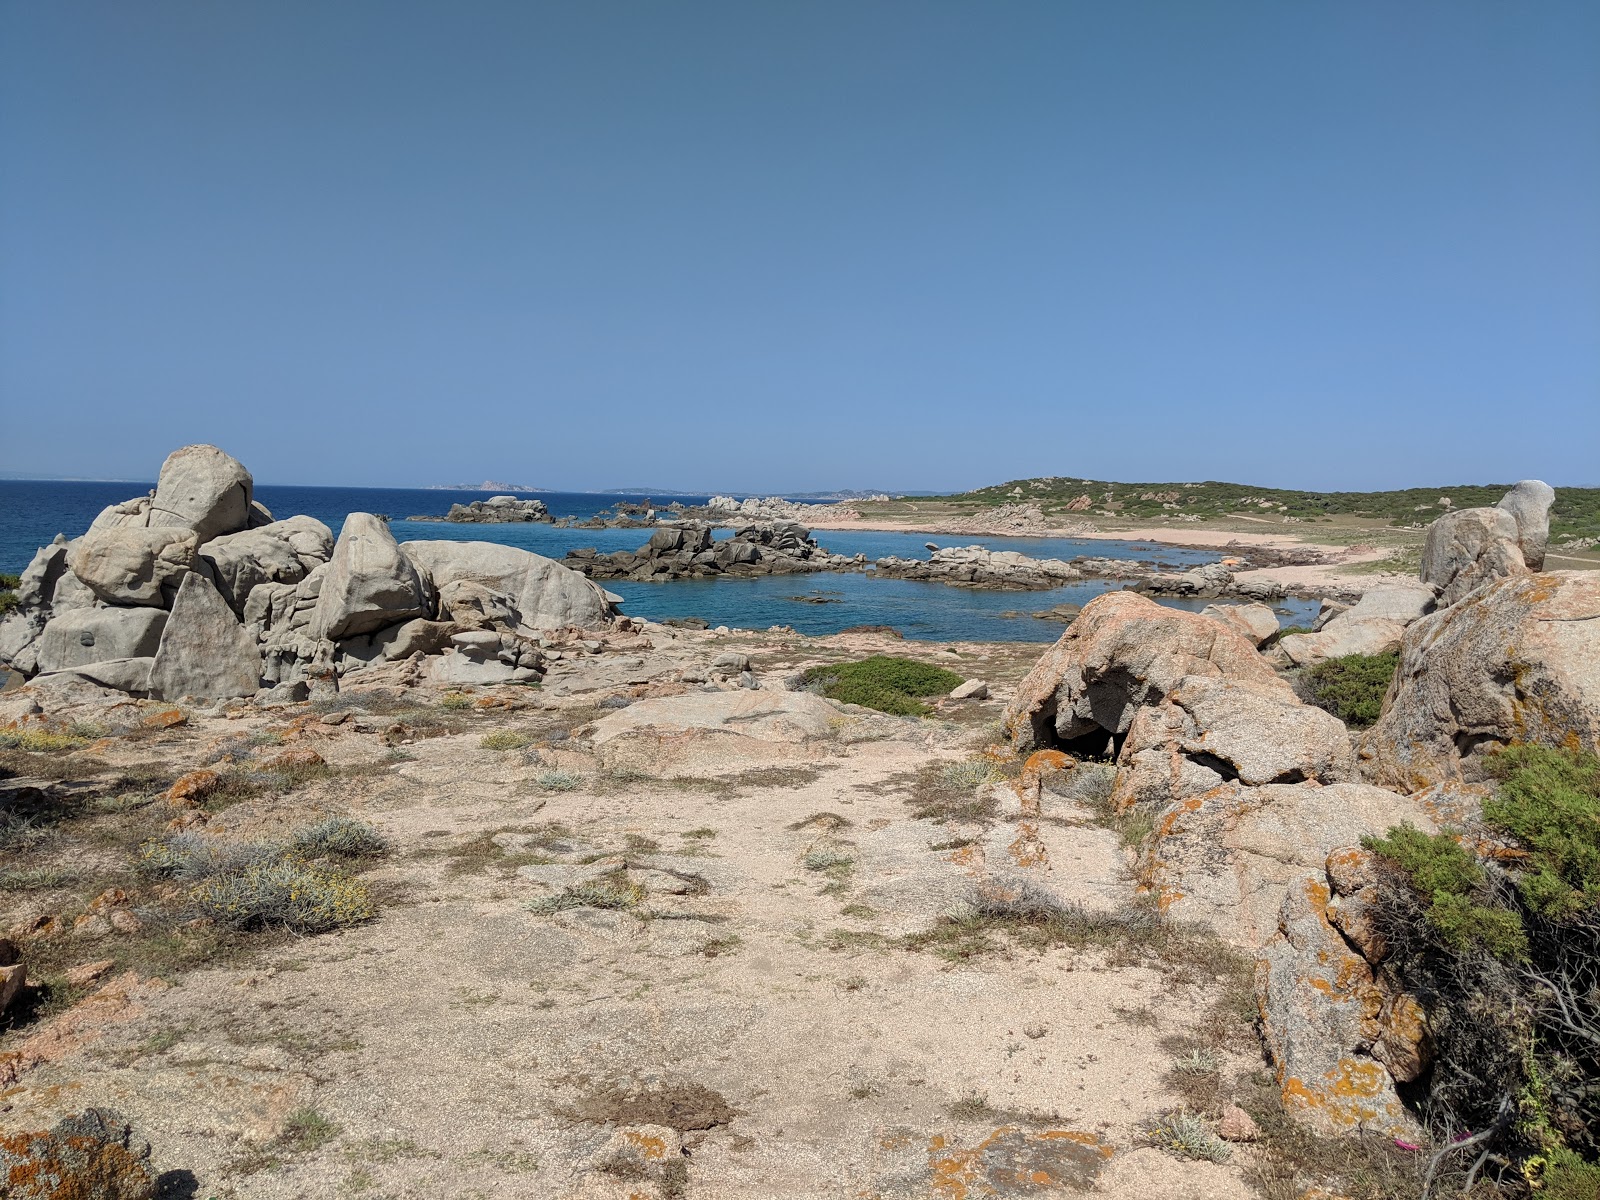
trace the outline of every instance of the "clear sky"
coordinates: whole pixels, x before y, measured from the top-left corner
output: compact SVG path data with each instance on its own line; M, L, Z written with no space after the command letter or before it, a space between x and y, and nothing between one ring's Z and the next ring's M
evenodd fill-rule
M496 478L556 488L957 488L1040 474L1135 480L1207 479L1338 489L1543 477L1557 484L1600 484L1600 5L1593 0L966 0L575 0L568 3L371 0L0 0L0 471L148 479L168 449L191 440L222 444L266 482L400 485Z

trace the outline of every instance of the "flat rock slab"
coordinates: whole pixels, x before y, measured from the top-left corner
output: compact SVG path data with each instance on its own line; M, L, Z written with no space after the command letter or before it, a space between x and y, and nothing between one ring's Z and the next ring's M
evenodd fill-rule
M638 733L665 734L694 731L724 733L771 742L792 743L831 738L841 723L841 711L827 700L808 692L740 691L689 694L640 701L597 721L591 739L599 747L626 735Z
M149 671L148 691L155 699L172 700L187 696L213 700L253 695L260 685L263 661L253 636L245 629L212 583L201 574L191 573L184 577Z

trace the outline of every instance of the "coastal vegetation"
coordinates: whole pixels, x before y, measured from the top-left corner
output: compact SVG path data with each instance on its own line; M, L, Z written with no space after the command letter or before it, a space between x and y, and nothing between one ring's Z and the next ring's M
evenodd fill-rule
M1366 728L1375 723L1381 713L1383 698L1399 665L1398 652L1376 655L1348 655L1326 660L1305 670L1298 681L1301 694L1310 703L1327 711L1354 728Z
M1544 1195L1571 1197L1600 1195L1600 1003L1600 760L1591 754L1523 744L1497 752L1485 764L1498 787L1483 807L1483 836L1428 835L1406 825L1366 843L1381 861L1378 912L1382 936L1391 948L1387 968L1427 1004L1436 1055L1427 1094L1418 1107L1435 1134L1466 1161L1510 1163Z
M1222 481L1141 483L1115 482L1063 477L1047 477L1009 481L939 499L985 507L1028 501L1050 515L1112 515L1141 518L1181 515L1187 518L1263 517L1276 520L1316 521L1345 516L1381 521L1396 527L1421 527L1448 511L1495 504L1508 490L1506 483L1362 492L1326 492L1271 488ZM1550 512L1550 532L1553 545L1567 539L1600 536L1600 488L1561 488Z
M831 664L810 668L802 676L803 684L829 698L895 715L924 716L930 711L922 701L929 697L945 694L963 682L963 677L948 670L902 657L878 655L854 662Z

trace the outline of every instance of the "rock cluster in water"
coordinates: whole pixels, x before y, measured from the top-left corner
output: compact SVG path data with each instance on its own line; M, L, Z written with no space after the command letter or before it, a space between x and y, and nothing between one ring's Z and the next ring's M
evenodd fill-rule
M500 495L467 504L454 503L442 520L454 523L550 523L552 519L545 502L535 499L524 499L509 495ZM407 518L414 521L432 521L440 518L422 516Z
M335 687L339 674L378 663L417 658L417 669L443 681L486 682L536 679L541 666L541 643L557 630L599 628L614 616L616 599L561 564L524 550L478 542L396 542L384 519L365 513L350 513L336 541L326 524L304 515L277 521L253 496L253 479L241 463L214 446L183 446L166 459L153 492L103 510L83 536L41 547L20 579L17 608L0 622L0 661L27 675L75 675L101 686L156 699L221 699L265 693L283 699L303 698L313 686Z
M715 542L709 525L691 522L658 527L646 544L634 552L622 551L602 554L591 547L568 551L567 564L595 579L665 580L721 576L750 576L861 569L866 564L864 556L848 557L831 553L819 546L804 526L790 521L770 521L741 526L730 539Z

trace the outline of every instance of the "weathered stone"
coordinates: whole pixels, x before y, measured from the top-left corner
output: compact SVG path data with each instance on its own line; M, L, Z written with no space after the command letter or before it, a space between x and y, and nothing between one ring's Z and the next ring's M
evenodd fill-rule
M41 672L59 671L106 660L146 657L155 654L169 615L159 609L144 607L130 608L106 607L77 609L56 615L46 626L37 643L37 668Z
M1374 781L1407 790L1421 790L1431 785L1479 778L1482 753L1516 741L1600 752L1600 574L1560 571L1500 580L1415 623L1406 631L1400 665L1379 721L1360 743L1363 771Z
M429 614L427 591L416 567L396 542L386 522L371 514L354 512L347 517L322 580L311 628L312 636L335 641Z
M1194 613L1168 608L1135 593L1120 590L1096 597L1022 682L1005 714L1005 726L1019 749L1032 749L1127 732L1137 709L1159 701L1185 677L1210 675L1257 682L1263 689L1290 690L1248 640L1221 623Z
M1258 1127L1248 1113L1237 1105L1231 1103L1224 1106L1217 1127L1217 1135L1225 1141L1237 1143L1247 1143L1256 1141L1260 1136Z
M1258 647L1276 635L1280 627L1277 616L1269 606L1261 603L1246 604L1212 604L1201 610L1201 615L1222 622Z
M987 698L989 694L989 685L983 680L971 679L960 684L949 693L949 698L953 700L982 700Z
M154 491L125 502L109 505L99 513L90 525L89 533L94 533L103 529L124 528L143 528L149 526L149 515Z
M64 1119L47 1131L0 1134L0 1179L5 1180L7 1200L154 1200L158 1185L149 1161L150 1147L135 1137L130 1126L111 1110L94 1108Z
M183 580L151 666L148 687L151 697L173 701L185 696L214 700L254 695L262 681L262 657L256 643L209 580L195 572Z
M435 589L442 590L454 583L469 580L509 600L522 627L544 630L564 627L597 628L609 621L612 609L602 590L579 573L545 557L513 547L481 542L411 541L400 548Z
M1422 581L1438 589L1438 607L1444 608L1454 604L1475 589L1495 579L1529 573L1519 546L1519 532L1516 520L1511 513L1499 508L1474 508L1448 513L1436 519L1429 527L1424 544L1420 573Z
M1498 504L1498 508L1509 513L1516 522L1518 543L1525 564L1529 570L1536 572L1543 570L1549 533L1549 512L1555 497L1555 490L1541 480L1524 480L1517 483Z
M835 704L812 693L738 690L645 699L597 720L590 738L607 767L635 767L665 774L715 773L781 762L804 761L816 757L817 743L833 739L849 721Z
M1235 781L1183 799L1158 816L1136 872L1141 889L1154 895L1161 909L1174 917L1203 923L1226 941L1248 948L1258 947L1274 934L1286 888L1312 871L1321 879L1330 852L1407 821L1427 831L1435 826L1416 800L1361 783L1243 786Z
M1367 963L1347 947L1326 916L1329 891L1320 869L1293 880L1281 905L1280 934L1264 948L1257 962L1256 985L1263 1035L1273 1062L1284 1107L1291 1115L1317 1132L1333 1135L1360 1129L1396 1136L1413 1134L1414 1127L1394 1089L1389 1072L1368 1054L1381 1032L1379 1020L1385 999Z
M219 592L235 611L242 614L252 590L264 583L294 584L304 578L310 567L329 558L333 542L331 533L324 524L312 518L300 516L256 528L214 538L206 544L200 557L210 568Z
M149 527L178 527L193 530L201 546L214 537L244 529L250 520L254 480L241 463L215 446L201 444L182 447L172 453L163 463L148 515Z
M1425 1008L1416 997L1404 992L1386 994L1378 1019L1380 1031L1372 1048L1372 1056L1384 1064L1395 1082L1406 1083L1414 1081L1426 1071L1433 1059L1433 1043Z
M140 696L144 695L147 689L149 672L154 660L153 656L106 660L77 666L68 670L72 673L96 685ZM48 674L38 678L50 678Z
M74 543L67 561L73 574L101 600L114 605L143 605L164 607L169 604L183 576L188 573L195 559L196 535L187 529L119 527L89 533Z

